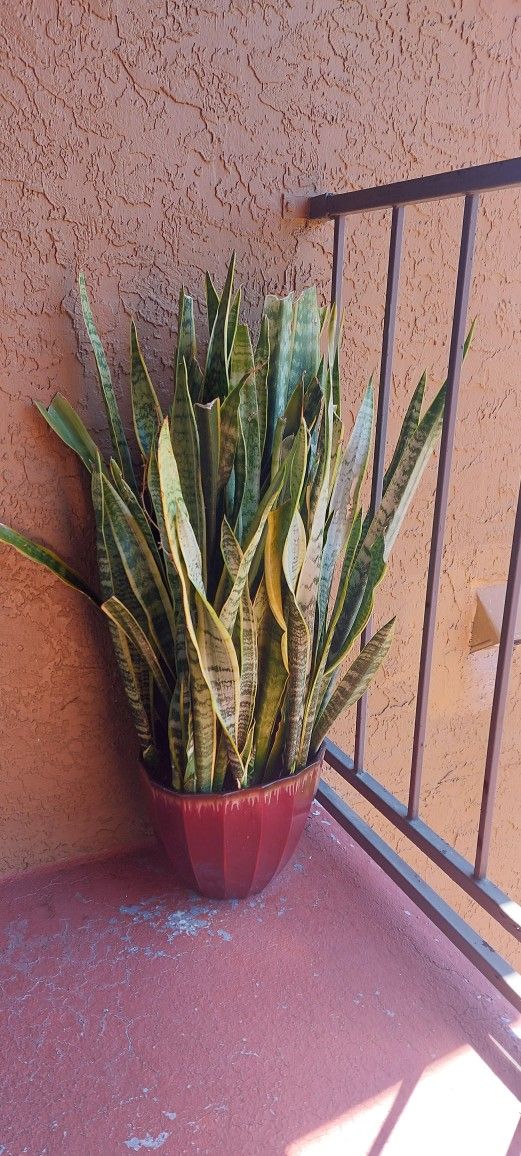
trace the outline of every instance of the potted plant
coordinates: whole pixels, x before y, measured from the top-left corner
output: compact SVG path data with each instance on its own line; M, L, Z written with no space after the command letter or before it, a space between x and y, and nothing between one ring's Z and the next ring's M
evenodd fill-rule
M83 316L92 345L114 453L107 464L77 413L59 393L41 413L53 430L77 453L89 473L96 526L100 596L52 551L1 525L0 540L43 565L94 602L106 617L142 753L142 773L156 828L182 882L214 897L242 896L260 890L289 859L300 836L316 790L323 757L323 741L333 721L365 692L390 648L395 619L380 628L345 670L345 665L371 613L374 596L405 513L442 427L444 386L421 417L425 375L414 392L385 477L383 497L375 516L362 517L360 493L370 450L374 403L370 382L348 439L343 436L336 309L320 309L314 287L296 297L266 297L256 344L240 317L241 292L234 290L234 257L220 295L207 274L206 291L209 337L204 367L197 357L193 298L181 291L172 398L164 415L131 322L131 389L133 420L140 461L137 470L122 424L103 347L96 330L83 276L78 280Z

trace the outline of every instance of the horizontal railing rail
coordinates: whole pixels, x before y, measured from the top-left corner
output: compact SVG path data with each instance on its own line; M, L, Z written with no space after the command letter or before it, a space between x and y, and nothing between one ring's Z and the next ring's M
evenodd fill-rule
M370 502L370 511L376 511L382 496L393 356L406 206L450 197L464 200L447 373L447 388L438 466L418 676L413 743L407 807L364 770L367 717L367 694L358 703L353 762L331 742L327 748L328 763L355 789L515 939L521 942L521 908L487 878L502 736L521 587L521 485L513 534L490 725L474 863L467 860L420 819L423 765L434 640L459 391L480 194L521 185L521 157L441 174L338 194L320 194L309 197L305 215L312 220L334 219L331 297L341 315L346 218L352 213L391 209L389 252ZM521 977L425 884L418 893L420 905L521 1011ZM319 798L395 879L400 877L399 859L389 848L387 858L369 828L361 835L363 825L328 785L322 783ZM401 885L409 892L417 886L411 882L411 869L404 864ZM370 638L372 626L370 621L362 637L362 645Z
M521 183L521 157L413 179L337 194L324 193L309 196L305 215L311 219L319 219L421 203L431 200L451 198L514 187Z

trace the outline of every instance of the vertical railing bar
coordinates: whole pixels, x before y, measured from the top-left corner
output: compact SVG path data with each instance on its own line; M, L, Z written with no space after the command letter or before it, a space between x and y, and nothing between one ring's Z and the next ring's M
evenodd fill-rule
M418 817L425 740L428 700L432 662L434 637L451 467L466 321L472 271L472 263L479 199L477 193L465 197L447 379L445 404L434 512L421 649L408 807L408 814L410 819Z
M498 657L486 759L474 873L477 880L486 877L490 845L494 806L497 788L500 752L515 634L517 615L521 589L521 489L520 485L509 568Z
M375 437L370 504L370 513L374 514L381 500L383 487L385 453L391 382L394 342L399 284L404 215L404 206L393 207L392 213L387 282L383 329L382 349ZM357 712L354 757L355 771L363 770L364 761L367 714L367 695L364 695L357 704ZM361 637L362 648L371 636L372 624L370 619Z
M344 257L345 229L345 217L336 217L334 223L333 255L332 270L331 295L331 305L336 305L337 313L337 332L338 334L341 318Z

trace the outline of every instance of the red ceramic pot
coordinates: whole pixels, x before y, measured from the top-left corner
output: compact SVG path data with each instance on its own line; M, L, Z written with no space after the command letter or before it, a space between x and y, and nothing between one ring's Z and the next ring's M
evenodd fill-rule
M222 899L243 898L261 891L285 866L297 847L316 792L325 754L322 747L313 762L297 773L270 784L227 793L205 794L186 794L155 784L142 767L142 778L149 801L153 824L181 883L205 896Z

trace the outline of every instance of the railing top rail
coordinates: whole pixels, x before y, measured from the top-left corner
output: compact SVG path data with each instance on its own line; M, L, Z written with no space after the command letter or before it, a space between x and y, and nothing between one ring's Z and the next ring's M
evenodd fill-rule
M310 219L332 218L349 214L395 207L402 205L496 190L521 185L521 156L511 159L384 185L337 194L324 193L310 196L304 214Z

